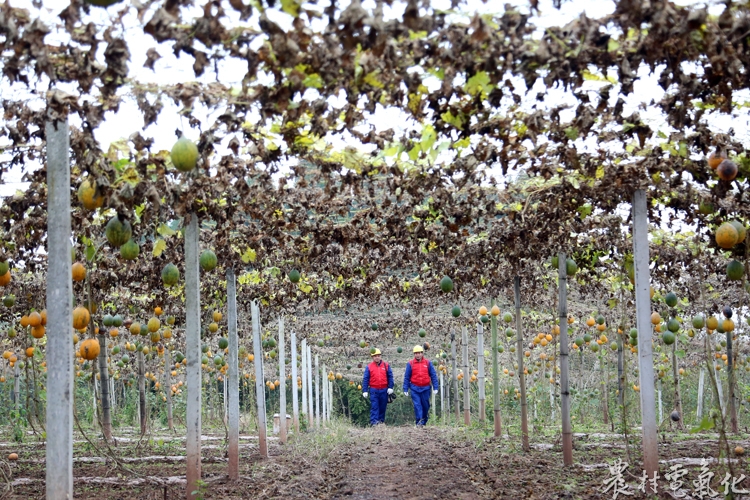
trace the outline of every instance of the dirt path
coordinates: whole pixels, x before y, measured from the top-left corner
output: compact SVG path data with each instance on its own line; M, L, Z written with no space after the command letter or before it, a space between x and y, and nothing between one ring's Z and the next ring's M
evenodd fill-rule
M314 432L305 433L282 446L277 439L269 441L269 459L261 459L255 442L246 439L240 447L240 480L235 482L227 479L226 447L219 441L203 448L203 477L202 498L229 500L249 499L357 499L526 499L530 500L585 499L611 499L611 493L602 492L603 481L609 476L608 467L616 458L633 462L626 482L634 488L639 475L637 446L633 444L629 458L618 436L598 436L594 443L582 434L575 443L575 467L563 468L559 440L536 441L530 452L522 453L517 436L495 439L489 429L440 426L420 429L410 426L399 427L357 428L335 423ZM177 500L185 496L183 444L180 439L161 445L145 444L138 450L133 443L117 446L117 453L128 468L127 472L91 454L91 450L79 443L76 449L74 494L76 499L117 500ZM32 442L16 446L20 459L10 464L12 492L0 480L0 500L42 498L44 494L45 466L43 447ZM726 472L715 462L716 444L700 435L694 439L660 443L663 475L672 463L687 462L693 480L700 470L696 460L705 457L711 461L710 470L720 478ZM661 487L659 498L670 498L665 482ZM747 475L747 458L737 468ZM750 478L742 486L750 489ZM716 478L713 489L720 487Z
M462 499L494 498L490 490L483 481L473 480L476 475L465 462L460 449L448 443L438 428L392 427L365 430L353 431L354 435L350 446L331 456L331 461L337 464L334 469L338 473L329 478L331 487L328 493L334 499L350 498L355 499L391 499L451 498Z

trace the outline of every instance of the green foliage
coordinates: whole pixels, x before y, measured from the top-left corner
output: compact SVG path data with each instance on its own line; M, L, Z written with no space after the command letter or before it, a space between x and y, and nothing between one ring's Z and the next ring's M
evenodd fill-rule
M713 429L714 428L714 424L713 420L708 415L703 417L703 418L699 425L691 429L690 432L692 434Z

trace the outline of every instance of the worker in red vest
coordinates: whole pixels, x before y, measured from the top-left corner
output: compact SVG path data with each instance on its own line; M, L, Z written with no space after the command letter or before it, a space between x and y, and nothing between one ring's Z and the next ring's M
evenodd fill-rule
M374 349L371 355L373 360L365 369L362 385L363 393L363 397L368 398L371 394L370 425L385 424L385 419L386 408L388 401L388 396L393 393L394 380L392 372L389 364L382 360L380 349Z
M407 364L404 378L403 389L404 395L409 395L410 390L414 408L416 424L418 426L424 426L428 421L430 405L430 388L436 395L439 388L438 378L434 367L432 363L424 357L424 349L420 344L413 347L414 358Z

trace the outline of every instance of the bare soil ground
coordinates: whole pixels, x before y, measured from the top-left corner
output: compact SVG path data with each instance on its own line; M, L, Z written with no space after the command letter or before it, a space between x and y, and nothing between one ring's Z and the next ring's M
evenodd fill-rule
M526 454L520 449L518 436L493 438L490 428L434 427L378 427L364 430L335 424L331 428L301 435L283 447L276 439L269 442L269 459L263 460L258 457L257 441L250 436L240 442L240 481L229 482L226 475L226 446L221 436L209 436L203 442L203 498L239 499L244 498L343 499L473 499L506 498L510 499L613 498L612 492L602 493L603 481L610 477L608 465L618 458L631 463L624 477L634 491L641 475L638 434L627 452L622 436L607 434L576 435L574 455L576 466L563 469L560 445L554 437L532 436L532 450ZM76 499L180 499L185 497L184 438L153 437L149 442L122 441L114 450L122 465L102 457L85 441L76 443L74 471ZM44 497L44 445L34 442L16 446L5 443L0 452L2 459L12 450L18 452L20 460L0 465L6 472L10 470L11 492L0 474L0 498L24 499ZM711 435L663 437L660 450L662 478L672 465L686 458L701 459L719 456L716 441ZM696 462L685 465L688 475L683 478L685 498L694 498L692 481L698 477L700 465ZM717 491L727 468L714 460L708 467L715 474L712 486ZM750 475L747 457L734 461L735 475ZM672 498L668 482L662 479L658 498ZM736 442L750 449L746 436ZM750 479L746 479L742 486L750 490Z

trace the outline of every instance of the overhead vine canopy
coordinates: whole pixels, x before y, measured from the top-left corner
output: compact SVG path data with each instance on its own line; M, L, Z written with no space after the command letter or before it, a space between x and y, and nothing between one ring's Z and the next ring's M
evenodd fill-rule
M632 245L622 230L633 189L647 188L654 223L666 225L679 218L705 237L708 224L748 213L747 182L750 166L741 137L711 131L711 119L736 115L748 88L750 13L747 6L729 4L716 16L702 6L680 7L670 2L620 1L608 16L595 20L582 15L566 25L538 28L540 4L509 6L497 14L469 12L464 2L453 0L448 9L415 0L336 1L266 0L118 2L106 9L75 0L63 9L23 9L8 1L0 6L0 37L3 81L2 172L24 169L31 186L2 205L4 252L31 271L43 271L46 218L46 170L33 168L43 156L45 119L72 113L73 186L94 181L104 197L104 210L94 214L79 206L72 212L80 255L103 242L103 224L116 213L133 223L134 235L148 259L125 264L113 250L101 256L97 286L140 283L146 291L159 289L159 272L166 262L181 263L180 218L195 210L203 222L202 246L215 248L221 265L243 269L239 281L271 306L319 309L363 302L376 294L391 302L430 303L439 291L435 285L443 273L453 276L463 298L498 294L518 274L533 294L545 281L534 277L542 261L559 250L578 255L586 266L623 261ZM155 147L154 126L176 107L185 135L197 139L200 167L189 175L175 171L168 151ZM646 75L657 74L663 97L639 108L634 86ZM737 162L738 172L732 181L720 181L705 159L713 150ZM192 62L193 81L175 80L161 64L170 54ZM698 251L685 245L652 250L672 262L695 259ZM124 140L101 143L96 130L113 119ZM144 123L121 120L122 109L135 104ZM290 269L303 271L299 285L283 281ZM385 127L371 124L377 114L399 119ZM660 120L641 118L644 110Z

